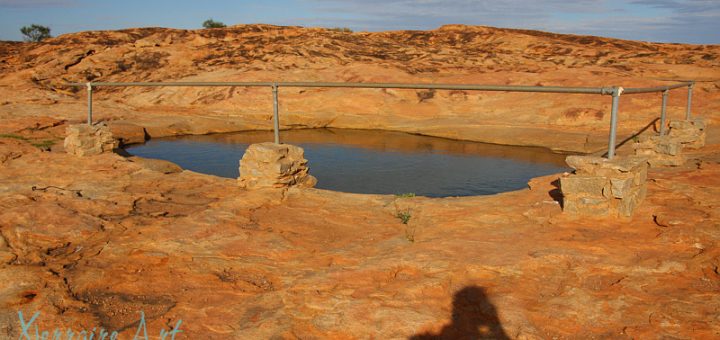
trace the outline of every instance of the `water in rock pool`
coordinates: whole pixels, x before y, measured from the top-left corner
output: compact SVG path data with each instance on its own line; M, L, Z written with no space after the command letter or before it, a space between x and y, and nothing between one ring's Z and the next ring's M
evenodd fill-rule
M526 188L529 178L567 171L564 161L565 156L540 148L502 146L384 131L336 129L309 129L281 131L281 142L302 146L311 174L318 179L317 188L356 193L397 194L413 193L417 195L433 197L484 195ZM235 133L176 137L153 139L142 145L132 146L126 149L130 154L142 157L162 159L173 162L188 170L236 179L239 175L238 162L249 144L273 141L273 132L256 132Z

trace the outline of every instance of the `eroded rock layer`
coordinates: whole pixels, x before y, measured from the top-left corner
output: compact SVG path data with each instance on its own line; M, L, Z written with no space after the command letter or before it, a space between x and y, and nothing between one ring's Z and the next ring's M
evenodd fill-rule
M407 31L346 33L317 28L284 27L265 25L242 25L222 29L190 30L150 28L68 34L39 43L0 42L0 117L43 114L79 122L84 118L85 89L62 86L67 82L110 81L304 81L436 83L605 87L610 86L641 87L667 84L686 79L698 80L692 108L707 117L710 124L717 121L720 110L720 46L649 43L587 36L563 35L534 31L451 25L430 31ZM598 151L606 146L610 107L610 96L427 90L295 88L280 88L281 125L286 128L319 127L388 129L452 138L507 144L536 145L571 151ZM272 101L271 88L221 87L112 88L99 87L94 90L96 119L124 121L142 126L151 137L187 133L194 134L271 128ZM659 116L661 94L623 95L620 106L619 127L622 138L649 126ZM684 118L686 89L670 91L667 116L671 120Z

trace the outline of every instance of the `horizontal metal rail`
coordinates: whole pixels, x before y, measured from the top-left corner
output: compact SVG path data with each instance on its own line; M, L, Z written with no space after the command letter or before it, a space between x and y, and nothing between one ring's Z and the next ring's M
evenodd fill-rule
M693 82L685 82L681 83L667 86L652 87L648 88L628 88L624 90L623 94L637 94L644 93L663 92L669 90L686 87L691 86Z
M353 83L331 82L105 82L67 83L65 86L86 87L88 95L88 124L92 125L92 99L93 87L103 86L120 87L138 86L143 87L214 87L227 86L250 87L271 87L273 97L273 123L275 143L280 143L279 134L279 120L278 87L326 88L373 88L447 90L465 90L488 91L546 93L575 94L589 94L612 95L612 102L608 150L608 158L612 159L615 154L619 99L622 94L633 94L663 92L661 115L661 123L665 123L667 97L670 90L684 87L688 88L686 119L690 119L692 92L695 82L689 81L666 86L643 88L601 87L571 87L549 86L498 85L456 84L437 84L429 83L419 84L397 83ZM664 125L661 129L661 134L665 133Z
M383 88L406 89L423 89L446 90L466 90L489 91L524 92L547 93L595 94L610 94L613 90L609 88L573 87L555 87L508 85L467 85L445 84L412 84L390 83L326 83L304 82L285 82L283 83L278 83L278 86L287 87L318 87L341 88Z
M264 87L270 87L274 86L281 87L326 88L382 88L405 89L422 89L455 90L499 91L516 92L557 93L590 94L610 95L613 89L609 87L594 88L592 87L574 87L540 86L502 85L470 85L448 84L417 84L395 83L352 83L330 82L116 82L91 82L91 86L142 86L151 87L174 86L210 87L225 86ZM83 87L87 86L87 83L69 83L68 86Z
M78 87L84 87L88 84L92 86L128 87L163 87L168 86L175 87L179 86L194 87L211 87L234 86L259 87L269 87L274 85L276 83L270 82L92 82L88 83L70 83L64 85Z

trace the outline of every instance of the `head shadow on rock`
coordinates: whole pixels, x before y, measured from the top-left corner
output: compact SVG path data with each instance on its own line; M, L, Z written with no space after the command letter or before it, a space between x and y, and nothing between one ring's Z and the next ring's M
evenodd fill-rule
M562 192L560 183L560 179L557 179L550 183L554 187L548 193L551 198L559 204L561 208L564 208L564 197Z
M449 339L509 339L502 327L495 308L493 304L489 301L484 288L476 286L468 286L455 293L453 300L452 318L451 323L445 326L437 333L425 333L414 335L408 339L412 340Z

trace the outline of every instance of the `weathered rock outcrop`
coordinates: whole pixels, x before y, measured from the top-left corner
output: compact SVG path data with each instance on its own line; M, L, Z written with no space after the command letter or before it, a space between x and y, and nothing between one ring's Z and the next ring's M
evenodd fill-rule
M120 121L112 121L107 124L113 136L117 139L121 146L132 144L144 143L147 138L145 130L143 127L128 122Z
M277 144L270 142L266 143L252 144L247 149L240 162L240 176L237 181L241 187L249 189L266 188L285 188L293 186L306 187L313 187L318 181L308 173L307 161L304 157L304 150L300 147L287 144Z

